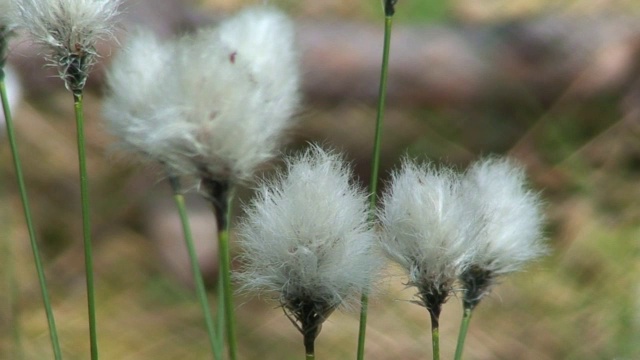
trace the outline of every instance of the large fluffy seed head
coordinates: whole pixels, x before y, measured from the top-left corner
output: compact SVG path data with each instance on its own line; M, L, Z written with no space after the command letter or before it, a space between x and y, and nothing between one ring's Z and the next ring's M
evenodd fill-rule
M88 72L96 57L95 45L97 41L111 36L114 23L114 18L118 11L119 0L15 0L15 20L18 27L25 29L30 33L35 41L42 44L49 49L48 59L60 69L60 75L66 82L68 87L83 87ZM79 84L69 83L78 80L69 78L76 76L76 71L81 73L84 77Z
M144 94L144 89L138 89L138 77L145 77L143 63L147 59L143 48L140 52L127 51L121 54L112 67L109 83L113 100L108 100L105 111L115 133L128 145L164 163L177 174L203 175L220 180L244 181L250 178L258 166L275 155L281 139L299 102L299 73L297 67L297 56L293 48L293 26L281 13L264 8L246 11L222 23L219 28L205 30L178 40L167 46L153 46L151 50L168 51L173 59L160 76L148 79L158 88L164 90L164 97L152 96L141 101L150 109L150 113L140 114L138 106L130 105L129 93ZM256 52L254 45L265 50Z
M240 243L244 251L241 257L243 268L238 277L244 290L277 294L282 305L290 309L301 300L311 302L321 309L332 309L340 305L347 305L356 298L359 292L368 287L380 265L379 257L375 253L375 234L368 220L367 196L351 183L351 172L339 155L314 147L304 153L287 160L287 172L279 174L274 180L262 183L255 198L246 210L246 216L239 226Z
M474 241L476 248L473 265L493 275L499 275L512 272L521 268L524 263L538 257L545 252L542 233L543 217L541 202L538 194L528 189L524 170L507 159L489 158L476 163L466 172L463 183L465 202L474 213L476 218L482 219L483 228Z
M389 258L402 266L409 274L409 284L424 289L449 287L467 265L471 254L470 239L477 228L476 222L470 221L464 204L460 200L460 180L458 175L450 169L444 168L439 169L429 164L418 164L405 159L400 170L392 173L392 182L382 198L382 209L378 212L383 231L382 246Z

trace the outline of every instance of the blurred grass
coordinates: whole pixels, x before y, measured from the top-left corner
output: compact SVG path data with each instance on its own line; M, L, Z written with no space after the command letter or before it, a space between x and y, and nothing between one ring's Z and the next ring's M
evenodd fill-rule
M547 233L552 250L550 256L505 280L476 311L467 342L466 359L640 359L640 129L637 118L631 118L619 107L620 94L582 102L537 103L528 98L513 104L497 103L466 108L401 109L390 105L385 127L383 163L388 170L407 149L413 155L463 166L481 154L496 153L511 154L528 166L534 187L544 193L550 221ZM151 221L147 211L155 198L169 195L154 170L104 156L110 140L101 126L99 94L87 95L90 182L93 202L99 342L103 359L199 359L208 357L208 346L198 304L190 288L177 280L160 256L156 239L149 238L144 226ZM86 359L89 351L80 233L79 205L70 96L62 90L45 99L32 99L18 110L18 134L40 239L46 249L47 274L66 359ZM7 146L0 138L0 241L12 249L19 289L19 312L12 311L9 302L10 281L3 275L0 285L0 359L14 359L10 318L18 315L25 359L51 359L45 321L17 195ZM367 347L367 359L425 359L430 352L427 311L411 303L413 291L403 288L401 272L392 269L379 297L371 303ZM274 303L240 296L237 300L241 359L298 359L302 353L301 337ZM347 150L365 181L375 110L361 104L349 104L334 108L308 109L300 133L302 138L320 140ZM335 313L325 325L317 343L319 359L345 359L355 357L358 314ZM294 12L310 16L337 16L377 19L377 3L358 1L295 2L283 0ZM398 19L403 22L460 16L465 0L449 3L412 0L398 4ZM460 315L459 301L453 297L445 307L442 317L442 358L452 358ZM516 13L517 4L527 8L529 14L549 6L549 1L493 1L475 1L487 9L503 9L489 14L493 18ZM640 6L633 1L572 2L562 5L569 11L587 11L591 7L609 6L620 11L637 11ZM210 1L213 7L235 8L241 3L235 0ZM5 275L9 264L3 257L0 270ZM437 10L422 8L433 5Z

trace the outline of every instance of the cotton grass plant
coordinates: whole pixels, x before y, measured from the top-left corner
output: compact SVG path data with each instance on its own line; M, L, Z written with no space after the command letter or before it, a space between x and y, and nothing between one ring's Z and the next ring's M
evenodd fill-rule
M96 49L97 42L111 37L115 23L115 18L118 13L119 0L14 0L13 16L16 22L16 27L29 33L34 42L39 44L46 50L46 58L52 66L57 67L60 78L64 80L65 86L73 95L76 124L81 195L82 217L88 304L91 359L98 359L98 353L94 282L93 277L93 258L91 238L88 179L85 150L83 92L91 68L95 63L98 56Z
M427 164L417 164L410 160L405 159L400 170L393 173L391 184L382 199L382 206L379 215L383 235L381 244L387 256L407 271L408 277L407 285L417 288L418 303L427 309L431 317L433 358L439 359L439 320L442 307L454 290L454 284L457 278L466 268L473 253L469 237L476 231L476 220L469 217L465 204L461 200L461 181L453 170L446 168L440 168Z
M340 155L313 145L304 153L287 159L286 172L278 172L273 179L262 182L257 190L257 194L246 209L246 216L239 226L238 231L243 252L240 258L243 269L236 275L243 291L262 293L274 298L283 309L285 314L302 334L306 359L315 359L314 343L323 323L337 307L351 307L362 292L368 290L373 279L377 279L381 261L376 250L376 234L369 219L367 195L354 184L351 171Z
M294 34L292 22L279 11L266 7L259 7L246 10L224 21L217 28L208 28L172 41L161 43L150 34L141 32L132 38L126 50L115 59L108 77L110 93L105 102L105 116L113 133L120 139L122 148L134 151L164 166L176 194L180 191L176 178L195 178L202 193L212 204L219 233L220 261L223 290L221 295L225 305L225 316L230 357L237 358L230 272L229 236L229 213L235 185L249 182L257 170L276 155L300 101L298 59L294 44Z
M421 164L405 159L400 170L393 173L390 185L383 197L379 218L382 229L381 244L387 256L402 267L408 274L407 285L417 288L418 303L428 310L431 317L433 359L439 359L439 317L442 306L457 289L457 283L461 288L464 312L455 359L461 358L472 310L489 291L498 276L518 270L527 262L545 253L541 232L543 220L539 196L525 186L525 173L509 159L490 158L476 162L463 174L446 167L437 168L428 164Z
M462 183L464 202L469 208L474 219L479 219L481 227L472 240L473 254L467 267L459 276L463 289L463 317L455 359L461 359L466 335L473 310L486 295L490 293L498 278L519 270L528 262L537 258L546 252L546 247L543 243L542 227L544 220L540 197L537 193L527 188L525 172L510 159L490 158L476 162L465 174Z

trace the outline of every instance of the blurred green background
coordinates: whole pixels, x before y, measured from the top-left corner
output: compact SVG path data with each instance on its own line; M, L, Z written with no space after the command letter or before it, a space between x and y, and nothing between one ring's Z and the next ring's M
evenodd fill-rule
M501 282L475 312L465 350L466 359L640 359L640 98L632 86L640 77L640 70L619 86L583 97L569 96L578 78L548 96L538 96L540 91L515 84L519 95L464 103L389 103L383 140L385 174L404 153L462 167L485 153L512 155L527 166L533 187L541 192L547 207L549 256ZM166 243L155 238L167 222L177 223L167 185L161 179L158 169L123 160L108 147L112 141L100 121L100 90L95 88L87 94L87 126L95 250L99 345L102 359L205 359L209 350L198 304L181 267L167 259ZM25 174L32 202L65 359L87 359L89 352L72 103L71 95L61 88L44 96L29 96L17 110L16 121ZM52 359L46 323L6 139L0 137L0 273L0 359ZM514 22L547 15L565 14L595 19L601 16L636 17L640 25L640 5L637 1L469 0L447 1L399 0L396 27L442 23L455 27ZM430 359L429 319L426 310L411 303L413 289L404 289L401 271L391 268L370 308L366 359ZM313 139L345 150L366 182L376 105L366 101L317 102L309 98L300 116L301 122L290 148L295 149ZM241 359L300 359L304 353L300 336L273 301L240 296L236 298ZM300 21L351 20L382 27L380 1L351 0L302 1L274 0ZM318 359L355 359L358 314L336 312L324 326L316 345ZM446 304L441 319L441 346L444 359L452 358L461 314L459 300L454 297ZM198 5L211 14L236 10L256 1L204 0ZM208 212L197 196L190 198L195 214ZM168 240L178 249L183 242L179 236ZM246 202L252 193L242 190L240 200Z

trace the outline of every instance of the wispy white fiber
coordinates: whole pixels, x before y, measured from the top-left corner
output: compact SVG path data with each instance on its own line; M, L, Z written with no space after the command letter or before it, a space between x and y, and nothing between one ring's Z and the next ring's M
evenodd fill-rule
M287 160L287 172L278 174L273 180L262 183L257 192L257 196L246 209L246 215L238 229L240 244L243 250L241 258L243 266L237 277L244 291L275 293L281 304L293 313L297 303L309 302L319 309L334 309L340 305L348 305L358 299L359 292L368 287L380 266L379 256L375 253L376 235L368 218L367 195L352 183L352 172L339 155L314 146L304 153Z
M200 175L204 172L210 177L221 180L245 181L251 178L257 167L275 155L285 132L290 126L292 116L300 101L297 56L293 43L293 27L291 21L276 10L261 7L244 11L224 22L217 29L208 29L166 44L161 44L151 38L149 49L144 49L144 43L149 36L133 39L127 50L118 55L109 73L110 94L105 105L105 114L114 133L122 140L123 146L130 147L166 164L177 175ZM145 63L150 55L153 63L147 71ZM156 88L145 98L148 86Z
M172 97L179 96L178 77L171 73L177 69L176 47L174 43L162 43L151 33L140 30L131 36L120 53L112 59L111 69L107 74L107 81L110 92L105 98L103 107L105 119L110 130L119 140L123 147L143 154L161 162L169 162L173 160L173 154L181 152L182 142L190 141L189 132L179 128L184 111Z
M405 158L400 170L393 173L390 186L382 198L382 207L378 214L382 228L382 246L387 256L405 269L409 275L409 284L422 289L439 289L445 292L450 291L454 281L468 264L472 253L471 240L479 225L470 217L465 205L461 200L459 175L449 168L438 168L429 164L418 164Z
M476 214L473 216L482 220L483 228L474 241L476 247L472 264L494 276L508 273L518 270L527 262L545 253L542 234L543 216L541 201L539 195L528 188L524 170L508 159L490 158L476 162L465 174L463 184L465 203Z
M95 61L96 55L95 44L99 40L111 37L120 0L15 0L14 15L17 26L29 32L35 41L45 46L49 50L48 58L54 66L59 67L60 75L65 81L68 87L83 87L89 70ZM80 72L84 79L72 79L77 76L76 71Z

